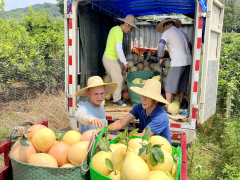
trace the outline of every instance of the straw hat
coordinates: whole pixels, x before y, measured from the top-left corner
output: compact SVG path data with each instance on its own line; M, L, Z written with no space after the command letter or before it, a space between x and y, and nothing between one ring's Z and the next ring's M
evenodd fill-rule
M161 22L157 25L157 28L156 28L158 32L163 33L164 31L163 25L167 22L174 22L175 23L175 27L180 28L182 24L180 20L179 19L175 19L167 18Z
M124 18L116 18L119 20L131 25L132 26L137 29L140 30L135 24L135 17L132 15L130 14L128 15Z
M88 88L96 87L99 86L103 86L104 84L105 88L105 96L106 96L112 93L117 89L118 85L116 82L108 83L104 83L101 77L97 76L93 76L88 79L88 83L87 87L81 89L76 92L75 96L88 96L87 93Z
M139 94L150 98L166 104L169 104L169 102L162 97L161 92L161 84L158 80L154 79L149 79L148 81L147 79L145 86L144 84L143 88L135 87L130 87L131 90Z

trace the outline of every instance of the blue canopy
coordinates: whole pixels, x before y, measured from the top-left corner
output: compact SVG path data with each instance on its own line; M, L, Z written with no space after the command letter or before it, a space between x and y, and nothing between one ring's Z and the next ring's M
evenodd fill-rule
M99 1L92 1L89 3L85 5L91 7L98 12L100 7L114 14L119 17L124 17L129 14L133 14L135 16L153 15L158 14L167 14L171 13L182 14L186 14L190 15L195 13L195 1L193 0L103 0ZM206 0L198 0L202 8L203 12L206 12ZM69 0L68 2L69 8L72 1L73 0Z

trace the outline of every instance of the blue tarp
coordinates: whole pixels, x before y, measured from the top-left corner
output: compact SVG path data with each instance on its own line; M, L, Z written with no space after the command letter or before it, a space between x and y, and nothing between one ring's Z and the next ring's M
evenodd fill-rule
M129 14L132 14L136 16L150 15L159 14L167 14L171 13L182 14L194 14L195 12L195 1L193 0L118 0L102 0L100 1L91 1L91 3L98 5L98 6L111 12L119 17L124 17ZM202 8L203 12L206 12L207 8L206 4L206 0L198 0ZM85 5L93 8L93 9L98 11L100 9L89 4ZM73 0L69 0L67 5L70 5L72 1ZM68 13L70 9L71 8L68 8Z

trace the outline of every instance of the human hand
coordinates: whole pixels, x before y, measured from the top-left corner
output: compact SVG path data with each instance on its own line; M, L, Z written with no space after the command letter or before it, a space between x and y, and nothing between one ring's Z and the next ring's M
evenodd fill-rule
M114 139L118 137L120 135L116 135L108 134L108 137L106 138L110 139Z
M161 64L164 65L166 60L166 59L161 58L159 61L160 66Z
M91 122L94 127L104 127L104 125L102 121L98 119L93 119Z
M127 71L128 65L129 64L124 64L125 71L126 69Z

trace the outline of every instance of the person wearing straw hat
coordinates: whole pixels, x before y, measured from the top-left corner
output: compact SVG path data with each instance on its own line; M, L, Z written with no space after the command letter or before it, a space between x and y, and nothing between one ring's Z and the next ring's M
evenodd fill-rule
M118 60L124 64L125 69L127 69L127 64L128 64L125 57L122 46L123 36L123 32L126 33L130 32L133 27L138 29L136 25L135 24L135 17L132 15L128 15L124 18L116 18L121 21L123 23L119 26L114 26L110 31L107 40L106 48L102 59L105 69L109 78L110 82L117 82L118 86L117 90L113 93L113 105L115 105L121 107L126 107L127 105L121 100L122 90L123 80L122 71L119 63Z
M159 135L167 139L170 143L171 144L170 132L169 119L167 113L158 105L158 101L159 102L166 104L170 104L162 97L161 92L161 84L158 80L154 79L149 79L143 87L144 88L134 87L130 87L131 90L141 95L141 97L142 103L140 103L134 106L130 113L128 114L123 118L109 125L110 129L111 132L117 131L123 128L128 124L135 119L139 119L139 127L140 133L134 135L143 136L144 134L146 126L150 126L151 130L150 136L155 135Z
M106 118L103 105L102 104L106 96L112 93L117 89L118 85L116 82L108 83L104 83L101 77L97 76L93 76L88 79L88 82L87 87L83 88L76 92L75 96L87 96L89 97L88 101L85 102L78 107L77 112L75 115L76 120L78 121L79 127L79 131L81 134L91 129L95 129L98 127L104 127L106 124Z
M164 54L165 45L166 45L170 55L171 61L171 65L166 78L165 83L166 99L170 104L174 98L174 94L177 94L177 88L179 91L179 99L182 108L187 108L187 101L183 98L186 91L187 93L187 85L189 77L190 67L192 58L191 55L191 43L188 38L186 34L180 29L181 25L181 21L177 19L166 18L166 19L158 24L156 28L158 32L163 33L160 41L158 47L158 55L160 58L160 64L163 60L162 58ZM168 105L162 107L166 110Z

